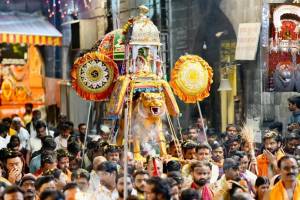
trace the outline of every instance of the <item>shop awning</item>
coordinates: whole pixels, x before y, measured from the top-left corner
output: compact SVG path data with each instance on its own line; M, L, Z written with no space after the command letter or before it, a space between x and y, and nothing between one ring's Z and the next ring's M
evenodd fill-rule
M20 43L38 45L62 46L62 34L50 23L43 16L36 14L31 14L15 12L0 12L0 43Z

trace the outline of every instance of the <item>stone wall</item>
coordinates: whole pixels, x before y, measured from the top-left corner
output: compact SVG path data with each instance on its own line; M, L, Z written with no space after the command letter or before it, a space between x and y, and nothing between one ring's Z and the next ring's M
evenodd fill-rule
M237 35L238 27L239 23L258 22L260 22L261 18L261 11L263 0L222 0L220 6L221 10L224 12L231 22L233 26L236 33Z

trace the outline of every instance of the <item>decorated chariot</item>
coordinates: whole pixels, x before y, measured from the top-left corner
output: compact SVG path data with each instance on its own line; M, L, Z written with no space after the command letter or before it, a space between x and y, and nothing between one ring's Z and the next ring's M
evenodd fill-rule
M116 145L124 145L133 151L135 159L140 160L144 160L146 155L160 154L161 158L167 156L166 145L166 141L163 129L163 121L166 120L170 126L172 138L176 143L180 143L170 117L179 117L180 112L175 98L174 93L183 101L187 103L195 103L209 96L210 85L212 82L212 70L208 64L200 57L191 55L187 55L180 57L172 71L170 84L164 79L166 70L161 59L161 49L160 34L157 28L147 16L148 8L144 6L139 7L140 14L136 17L128 20L123 29L117 29L107 34L101 42L96 52L91 52L84 55L76 60L73 66L72 73L72 85L79 95L87 100L100 101L106 101L106 105L107 110L105 114L110 118L119 120L119 130L116 139Z

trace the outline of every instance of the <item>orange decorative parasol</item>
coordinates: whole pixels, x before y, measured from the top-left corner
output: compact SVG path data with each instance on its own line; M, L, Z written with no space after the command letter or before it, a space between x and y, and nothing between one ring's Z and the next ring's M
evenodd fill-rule
M105 100L111 93L113 88L114 82L118 75L118 68L116 64L112 59L108 57L103 54L96 52L91 52L93 53L88 53L81 57L76 60L71 71L72 85L78 94L78 95L87 100L91 100L98 101Z
M200 57L195 55L184 55L186 56L181 56L175 64L174 68L172 69L171 76L170 84L174 92L180 99L186 103L195 103L202 100L210 95L210 88L212 81L213 73L212 69L207 62Z

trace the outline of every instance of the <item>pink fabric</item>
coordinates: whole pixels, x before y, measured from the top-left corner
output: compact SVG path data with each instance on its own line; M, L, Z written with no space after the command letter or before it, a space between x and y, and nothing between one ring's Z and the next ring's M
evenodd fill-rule
M152 161L153 161L153 176L159 176L159 174L156 161L154 157Z
M212 200L213 198L212 192L211 191L209 187L207 186L209 185L205 185L202 190L202 199L205 200Z
M200 199L205 200L213 200L213 195L210 188L209 187L207 183L203 188L202 191L202 198ZM193 182L191 186L192 189L198 190L198 189L197 185Z

